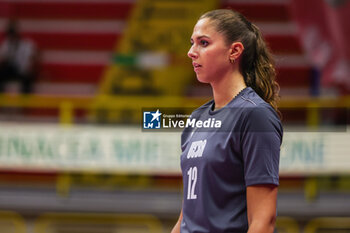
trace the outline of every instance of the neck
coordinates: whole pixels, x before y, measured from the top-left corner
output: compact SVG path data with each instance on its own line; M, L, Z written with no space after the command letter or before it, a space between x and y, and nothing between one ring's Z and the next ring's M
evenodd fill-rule
M246 87L242 74L236 70L232 72L232 73L221 79L216 80L215 82L211 83L215 105L215 110L219 109L223 107L229 103L238 93Z

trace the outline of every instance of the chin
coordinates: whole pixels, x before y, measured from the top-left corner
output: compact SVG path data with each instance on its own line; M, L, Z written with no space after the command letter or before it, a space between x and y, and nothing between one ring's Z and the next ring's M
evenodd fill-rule
M196 75L197 79L200 83L209 83L209 80L207 79L208 78L202 75Z

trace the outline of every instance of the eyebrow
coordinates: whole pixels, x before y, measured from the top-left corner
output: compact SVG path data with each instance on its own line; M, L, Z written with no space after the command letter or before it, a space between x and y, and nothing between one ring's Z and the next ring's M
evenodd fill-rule
M198 36L196 39L198 40L203 38L207 38L210 39L210 37L205 35L200 35L202 36ZM190 39L193 40L193 38Z

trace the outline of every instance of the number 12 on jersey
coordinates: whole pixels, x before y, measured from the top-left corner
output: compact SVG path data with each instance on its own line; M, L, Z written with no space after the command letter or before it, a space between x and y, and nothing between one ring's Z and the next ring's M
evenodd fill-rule
M187 173L188 177L188 183L187 198L188 200L193 199L197 199L197 195L195 193L195 188L197 180L197 168L195 165L194 167L190 167Z

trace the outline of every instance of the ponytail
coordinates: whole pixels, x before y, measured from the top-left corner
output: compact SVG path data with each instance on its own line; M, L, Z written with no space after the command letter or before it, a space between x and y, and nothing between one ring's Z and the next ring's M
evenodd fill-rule
M243 55L243 57L241 65L246 85L252 87L258 95L262 98L268 103L278 112L277 105L279 98L279 84L275 81L276 75L274 61L270 52L262 36L260 31L256 25L251 24L252 31L256 39L252 40L256 43L253 46L254 50L253 54L252 59L244 59L248 57Z

